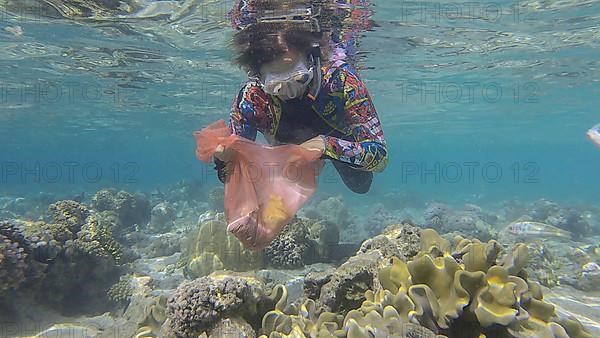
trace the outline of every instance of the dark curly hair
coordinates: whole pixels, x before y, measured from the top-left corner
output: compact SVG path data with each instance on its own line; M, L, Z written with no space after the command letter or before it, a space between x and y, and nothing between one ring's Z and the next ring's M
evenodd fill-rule
M234 54L234 62L252 72L258 73L261 66L278 58L289 50L293 50L299 52L308 56L312 49L315 43L320 43L323 35L321 32L312 32L303 25L295 22L278 22L274 23L260 23L254 24L236 33L233 37L231 44Z

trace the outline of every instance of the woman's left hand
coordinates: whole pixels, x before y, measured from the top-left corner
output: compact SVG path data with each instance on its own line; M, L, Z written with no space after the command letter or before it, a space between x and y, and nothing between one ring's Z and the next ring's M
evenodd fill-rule
M319 151L323 153L325 149L325 138L321 135L319 135L299 145L301 146L308 150L315 150Z

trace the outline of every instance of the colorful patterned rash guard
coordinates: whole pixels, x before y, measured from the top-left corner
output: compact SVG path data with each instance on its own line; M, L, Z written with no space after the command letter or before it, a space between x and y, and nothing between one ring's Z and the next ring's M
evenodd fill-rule
M254 141L259 130L271 145L287 143L299 144L318 135L324 135L326 142L324 157L339 161L361 171L380 172L387 166L387 150L381 125L374 106L365 86L352 66L342 61L336 61L322 66L322 85L318 96L313 100L306 96L299 99L283 101L264 92L260 83L250 79L234 99L230 119L230 127L233 133Z

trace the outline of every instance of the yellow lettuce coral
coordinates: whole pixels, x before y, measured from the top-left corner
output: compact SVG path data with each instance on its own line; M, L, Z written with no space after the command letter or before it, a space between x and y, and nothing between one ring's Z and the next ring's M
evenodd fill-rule
M334 313L322 311L316 305L314 300L308 299L298 307L294 305L286 306L287 302L287 290L283 285L277 285L270 297L276 301L275 309L266 313L263 318L262 323L262 330L264 334L258 338L273 338L286 337L303 338L308 337L331 338L336 337L336 334L342 334L341 327L343 316Z
M408 311L407 320L416 319L423 325L437 332L446 332L462 322L469 323L477 322L481 328L482 335L488 329L497 331L498 325L505 328L503 336L520 336L525 332L537 337L569 337L555 315L554 306L543 301L541 290L537 283L527 282L516 274L521 272L527 261L526 246L516 245L504 261L501 267L496 261L501 248L497 242L482 243L477 240L456 239L457 247L452 251L446 247L446 243L434 230L424 230L425 236L422 243L425 250L408 263L393 259L392 266L381 270L378 276L383 288L392 292L405 292L415 306L414 311ZM585 332L580 325L569 323L573 325L572 332Z
M444 334L454 337L520 337L524 336L542 338L591 338L579 322L573 319L563 320L558 319L553 305L544 302L540 286L536 283L527 281L518 276L527 260L527 254L520 245L515 246L501 266L496 262L501 247L495 240L484 243L475 240L455 239L456 247L453 251L449 243L432 230L423 230L422 245L424 250L407 263L393 257L391 265L380 270L378 276L382 288L376 291L369 290L365 294L366 299L359 308L349 311L345 317L342 326L335 314L325 312L318 315L314 301L308 300L299 308L283 308L285 302L280 302L276 309L263 316L263 338L292 337L342 337L355 338L406 337L415 334L410 332L411 324L419 337L444 337L436 334ZM285 293L284 288L277 292Z

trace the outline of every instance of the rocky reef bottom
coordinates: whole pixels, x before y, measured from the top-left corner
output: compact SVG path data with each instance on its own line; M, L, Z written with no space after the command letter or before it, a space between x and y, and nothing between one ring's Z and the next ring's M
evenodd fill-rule
M54 202L36 218L18 214L14 208L0 222L0 337L243 337L266 338L293 337L341 338L416 337L482 338L501 337L577 338L600 337L600 249L598 244L596 212L564 208L546 200L534 203L529 209L515 204L494 215L472 204L458 211L439 203L430 203L413 224L406 215L409 210L378 208L375 216L351 217L340 198L329 197L318 200L293 219L265 250L249 251L228 230L223 214L207 208L208 204L190 204L181 192L157 195L158 200L151 202L143 195L108 189L99 191L88 205L71 199ZM513 226L518 223L534 227L524 230Z
M433 230L419 228L409 224L397 224L387 228L379 235L363 243L354 255L339 265L316 263L297 269L264 269L251 272L215 271L209 275L189 280L184 277L180 254L137 260L131 267L132 272L124 277L111 290L113 297L123 302L113 311L86 317L64 317L26 297L12 300L10 306L19 322L8 322L2 326L1 337L48 337L52 336L87 337L269 337L466 337L600 337L600 295L580 291L568 286L547 288L528 278L529 251L524 244L516 244L508 248L493 240L487 242L455 236L449 241Z

